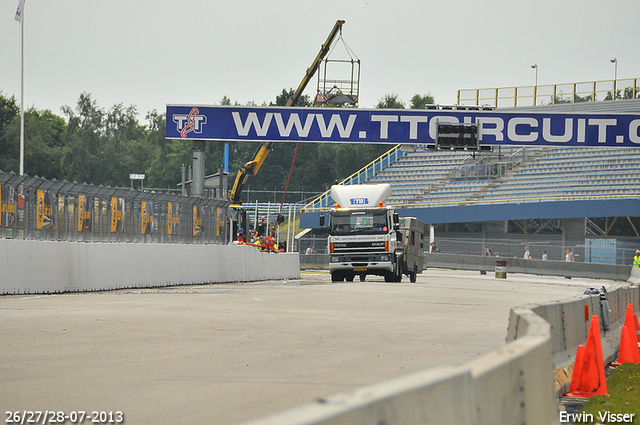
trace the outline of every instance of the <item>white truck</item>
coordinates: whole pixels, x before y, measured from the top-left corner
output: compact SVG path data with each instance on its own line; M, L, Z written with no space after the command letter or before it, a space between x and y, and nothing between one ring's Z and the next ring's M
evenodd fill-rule
M363 185L334 185L331 189L331 196L336 206L329 211L328 236L329 265L332 281L353 281L356 275L363 282L368 274L383 276L386 282L400 282L403 274L408 275L411 282L415 282L418 273L422 272L424 262L423 249L423 240L424 224L415 218L401 218L392 208L384 206L384 201L391 195L391 186L387 184ZM325 228L325 215L320 217L320 226Z

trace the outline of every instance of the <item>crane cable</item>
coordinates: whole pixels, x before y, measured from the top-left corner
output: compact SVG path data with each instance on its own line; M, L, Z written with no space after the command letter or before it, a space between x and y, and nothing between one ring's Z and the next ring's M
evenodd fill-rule
M340 31L340 35L336 39L331 47L324 60L328 61L327 57L331 56L339 43L341 41L348 56L349 56L350 61L360 62L359 58L346 42L342 35L342 31Z
M274 236L277 225L278 227L280 217L282 217L281 214L290 181L291 176L293 172L295 162L300 142L297 142L296 145L291 166L284 192L279 208L277 217L270 235L270 238Z

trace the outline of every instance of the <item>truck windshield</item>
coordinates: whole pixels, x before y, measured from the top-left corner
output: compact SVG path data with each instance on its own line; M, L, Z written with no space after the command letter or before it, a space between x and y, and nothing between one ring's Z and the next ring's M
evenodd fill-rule
M336 235L345 234L388 233L388 225L385 211L372 212L360 211L353 211L355 212L332 214L331 219L331 233Z

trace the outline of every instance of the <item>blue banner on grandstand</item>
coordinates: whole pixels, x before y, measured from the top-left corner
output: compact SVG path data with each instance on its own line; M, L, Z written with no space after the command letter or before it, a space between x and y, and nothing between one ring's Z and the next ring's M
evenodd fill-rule
M166 137L172 139L189 139L235 141L320 142L412 144L434 144L438 123L477 123L479 143L483 145L558 146L640 146L640 113L593 114L541 113L523 113L493 111L405 110L310 108L215 106L182 106L168 105L166 115Z

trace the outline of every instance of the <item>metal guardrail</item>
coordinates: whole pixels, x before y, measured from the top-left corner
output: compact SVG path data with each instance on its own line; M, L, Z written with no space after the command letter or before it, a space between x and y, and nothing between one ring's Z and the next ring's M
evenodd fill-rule
M0 238L19 239L97 242L191 243L224 244L228 240L227 219L229 202L225 200L183 196L179 195L136 190L125 188L97 186L73 182L50 180L38 177L21 176L0 172Z
M489 105L495 107L510 107L533 106L545 104L572 103L627 99L640 99L640 77L630 79L622 79L569 83L528 86L470 89L459 89L457 95L458 105Z

